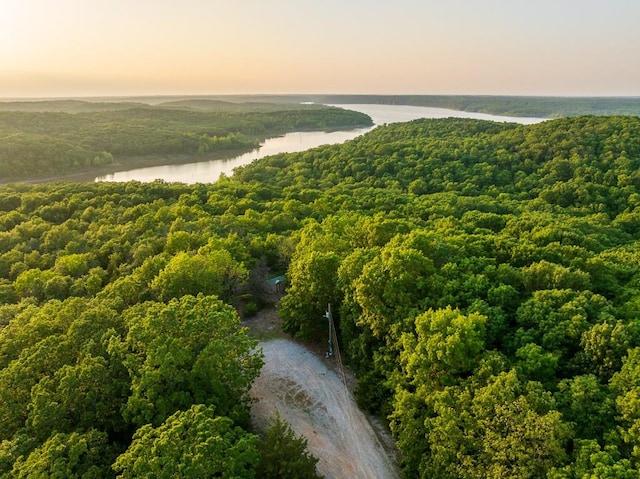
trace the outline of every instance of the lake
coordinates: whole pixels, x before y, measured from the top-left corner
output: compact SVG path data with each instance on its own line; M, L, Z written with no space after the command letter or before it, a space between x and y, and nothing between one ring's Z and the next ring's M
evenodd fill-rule
M122 182L134 180L148 182L160 179L170 182L197 183L211 183L217 181L221 174L229 176L233 174L233 169L267 156L287 152L297 152L327 144L343 143L367 132L379 125L409 121L421 118L433 119L450 117L480 119L501 122L513 122L523 124L533 124L546 120L542 118L512 117L428 107L400 105L354 104L341 104L336 106L365 113L371 117L374 123L372 127L341 131L323 132L292 132L280 137L267 139L260 147L250 152L229 158L174 165L155 166L121 171L95 178L95 181L103 181Z

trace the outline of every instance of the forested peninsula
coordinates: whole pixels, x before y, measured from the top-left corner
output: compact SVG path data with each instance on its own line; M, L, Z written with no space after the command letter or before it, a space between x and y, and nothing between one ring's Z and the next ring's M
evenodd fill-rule
M50 178L82 172L103 171L219 158L256 149L262 140L293 131L346 129L372 125L371 118L361 113L321 105L279 104L254 102L234 103L209 99L183 99L163 102L155 105L134 101L114 102L95 102L75 100L0 102L0 182Z
M631 115L640 116L640 97L559 97L537 96L461 95L336 95L318 98L321 103L366 103L400 105L425 106L472 112L488 113L498 115L529 117L554 118L584 115Z
M228 95L211 98L237 102L251 102L257 99L264 102L283 103L315 102L321 104L365 104L404 105L443 108L462 111L521 117L555 118L586 115L627 115L640 116L640 96L597 97L519 96L487 95L392 95L346 94L324 95ZM145 101L142 96L139 101Z
M251 314L265 304L265 279L286 273L288 288L278 307L287 333L326 342L324 312L330 302L345 360L357 374L359 404L387 421L397 441L404 478L531 479L637 478L640 474L640 118L631 116L577 116L527 126L466 119L422 120L380 127L347 143L265 158L213 184L123 183L8 184L0 186L0 477L157 477L160 470L187 477L275 477L260 472L268 455L247 425L247 390L262 364L235 311Z

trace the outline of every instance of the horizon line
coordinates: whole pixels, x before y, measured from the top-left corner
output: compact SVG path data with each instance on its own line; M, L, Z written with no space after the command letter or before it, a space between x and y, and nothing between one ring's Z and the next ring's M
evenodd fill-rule
M73 100L120 99L140 98L195 97L310 97L314 96L373 97L466 97L539 98L575 99L592 99L596 98L609 99L640 99L640 95L604 95L600 94L594 95L578 94L574 95L566 94L481 94L459 93L436 94L430 93L195 93L191 94L185 93L145 93L143 94L115 94L93 95L54 95L32 96L0 96L0 102L21 101L40 101Z

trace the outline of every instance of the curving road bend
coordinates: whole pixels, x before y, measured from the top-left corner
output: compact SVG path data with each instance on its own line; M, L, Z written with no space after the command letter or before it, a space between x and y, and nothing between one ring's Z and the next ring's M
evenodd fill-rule
M315 355L295 342L285 339L275 339L260 343L265 361L261 376L255 381L250 395L258 400L252 407L252 416L255 424L264 424L278 412L281 418L287 421L295 433L307 439L309 452L319 459L317 472L327 479L394 479L399 477L395 463L383 447L367 418L359 409L340 376Z

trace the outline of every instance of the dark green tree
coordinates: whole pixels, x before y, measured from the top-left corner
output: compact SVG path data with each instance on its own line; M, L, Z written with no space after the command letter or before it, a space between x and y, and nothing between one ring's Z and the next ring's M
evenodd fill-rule
M256 476L263 479L295 478L300 479L319 479L316 469L317 459L310 454L307 449L307 440L303 437L296 436L288 423L277 415L272 418L268 428L258 447L260 455L260 461L256 470Z

